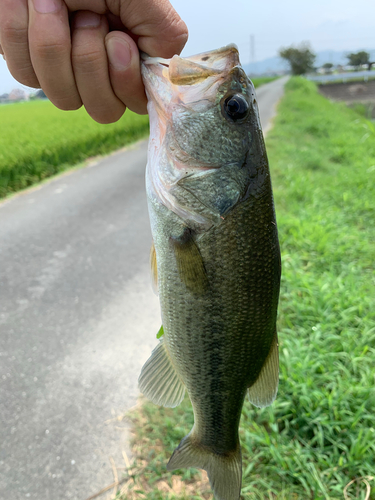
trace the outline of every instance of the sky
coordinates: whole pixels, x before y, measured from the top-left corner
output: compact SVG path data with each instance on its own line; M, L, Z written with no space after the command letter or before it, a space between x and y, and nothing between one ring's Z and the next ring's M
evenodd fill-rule
M183 52L185 56L213 49L235 42L239 48L242 63L246 64L252 61L250 47L250 35L254 36L254 60L257 61L276 56L280 47L309 41L315 52L326 50L341 51L375 50L375 1L368 0L313 0L315 2L300 0L220 0L170 0L174 7L187 24L189 31L189 40ZM12 78L7 69L5 61L0 57L0 94L8 92L13 88L22 86Z

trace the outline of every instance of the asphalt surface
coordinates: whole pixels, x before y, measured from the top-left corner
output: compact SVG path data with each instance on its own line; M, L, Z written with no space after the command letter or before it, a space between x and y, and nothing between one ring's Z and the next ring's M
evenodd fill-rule
M149 266L150 231L144 186L144 170L146 162L146 141L119 152L86 167L66 173L38 187L23 192L0 204L0 499L84 500L113 482L112 463L124 468L123 450L129 456L127 423L121 417L138 399L137 379L142 366L156 342L155 336L161 324L158 300L151 290ZM268 128L283 90L285 78L259 88L257 93L263 127Z

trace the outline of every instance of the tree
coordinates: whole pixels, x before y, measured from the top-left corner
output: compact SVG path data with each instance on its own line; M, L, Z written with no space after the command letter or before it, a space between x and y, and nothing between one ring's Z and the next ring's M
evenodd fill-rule
M291 68L292 74L297 75L304 74L314 69L313 65L315 60L316 56L312 51L309 43L305 42L297 46L292 46L279 49L279 56L289 62Z
M332 69L334 65L331 63L328 62L324 64L323 63L322 68L323 68L325 73L332 73Z
M47 97L43 90L41 89L36 92L36 98L39 99L47 99Z
M362 65L366 64L368 65L368 69L370 70L373 63L374 62L370 62L370 55L368 52L364 51L360 51L355 53L351 53L346 56L349 62L349 65L356 67L358 70Z
M48 99L46 95L42 89L39 90L32 94L30 94L29 99L31 100Z

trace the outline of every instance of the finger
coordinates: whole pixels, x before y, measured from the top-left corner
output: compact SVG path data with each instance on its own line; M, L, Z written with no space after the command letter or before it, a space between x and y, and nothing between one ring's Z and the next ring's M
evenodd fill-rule
M122 32L114 31L107 35L105 41L109 63L109 72L111 84L116 95L128 108L137 113L142 114L147 113L147 101L141 77L139 52L135 43L130 36Z
M108 68L108 61L106 52L104 39L108 32L108 24L105 17L89 11L77 12L73 21L72 48L72 59L75 76L81 98L86 109L92 118L100 123L111 123L118 120L125 111L125 105L115 94L111 85Z
M125 32L128 31L122 22L119 16L115 16L115 15L107 11L106 15L108 22L109 26L109 30L110 32L115 31L121 31Z
M21 83L30 87L40 88L40 86L32 65L29 51L28 36L28 15L27 0L1 0L0 19L0 36L2 49L2 53L7 62L8 69L14 78Z
M45 93L55 106L64 110L71 110L78 109L82 104L75 81L71 61L71 47L69 17L65 3L61 0L29 0L29 44L32 64L39 81Z
M181 52L188 38L188 31L186 26L168 0L64 0L68 6L70 11L82 10L86 9L100 13L109 12L115 16L120 17L122 23L132 34L139 38L137 43L141 50L152 56L171 57L175 54Z
M139 36L137 43L141 50L152 56L170 57L181 52L188 39L188 32L187 27L168 0L145 0L141 2L138 0L119 0L120 4L120 10L119 14L123 23L134 35Z

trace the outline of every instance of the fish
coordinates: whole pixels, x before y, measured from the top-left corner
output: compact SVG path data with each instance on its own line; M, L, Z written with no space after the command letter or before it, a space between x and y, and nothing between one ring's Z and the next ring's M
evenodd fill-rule
M154 286L159 295L162 323L159 342L143 367L139 379L139 390L156 405L174 407L179 405L187 392L193 408L194 426L175 449L167 465L168 470L192 467L206 470L216 500L239 500L241 490L242 470L239 426L242 408L246 395L257 408L269 405L277 398L279 363L276 324L281 272L280 250L269 168L254 87L241 66L237 46L232 45L186 58L176 55L169 59L142 55L141 72L148 100L150 131L146 172L146 189L152 236L151 265Z

